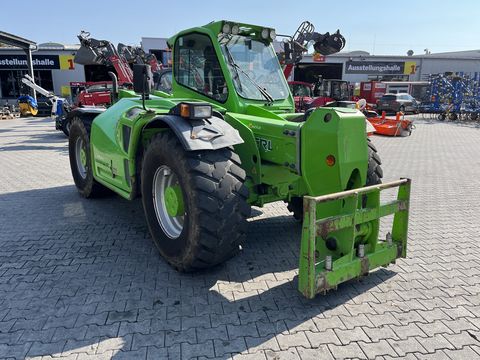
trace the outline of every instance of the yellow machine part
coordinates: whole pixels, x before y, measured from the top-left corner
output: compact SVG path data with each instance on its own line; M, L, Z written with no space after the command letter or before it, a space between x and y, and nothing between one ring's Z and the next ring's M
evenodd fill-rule
M22 116L28 115L30 114L34 116L37 115L38 111L38 109L31 106L30 104L26 103L19 103L19 109Z

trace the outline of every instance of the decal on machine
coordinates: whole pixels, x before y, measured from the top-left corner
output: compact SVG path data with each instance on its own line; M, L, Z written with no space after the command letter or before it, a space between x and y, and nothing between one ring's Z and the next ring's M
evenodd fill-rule
M261 138L256 137L255 139L257 143L257 146L261 148L266 152L272 151L272 144L271 140L267 139Z

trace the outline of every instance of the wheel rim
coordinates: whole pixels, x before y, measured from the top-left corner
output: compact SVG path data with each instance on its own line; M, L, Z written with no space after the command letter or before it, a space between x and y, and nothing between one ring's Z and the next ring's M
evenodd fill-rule
M79 137L76 141L75 146L75 155L77 167L79 174L84 180L87 176L87 156L85 146L83 139Z
M179 237L183 229L185 217L185 210L183 202L183 194L176 174L166 165L161 165L155 172L153 180L152 191L154 207L157 219L163 231L169 238L174 239Z

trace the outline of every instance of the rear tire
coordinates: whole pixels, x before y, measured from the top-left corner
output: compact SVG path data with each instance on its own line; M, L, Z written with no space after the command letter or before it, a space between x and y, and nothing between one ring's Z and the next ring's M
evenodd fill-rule
M88 198L100 196L109 191L104 186L95 181L93 177L91 158L89 135L82 120L75 116L71 121L69 141L69 153L70 165L75 184L79 192L83 197Z
M68 137L69 137L70 131L71 121L69 119L65 119L63 120L62 121L62 130L64 134Z
M207 268L223 262L237 253L240 245L245 239L246 220L250 213L250 207L247 202L248 190L244 184L246 172L241 168L240 157L231 149L207 150L191 152L184 150L179 141L171 132L167 131L156 134L144 154L141 178L142 200L148 226L153 240L159 251L169 264L180 271L192 271L203 268ZM182 204L172 209L167 203L171 187L176 188L175 204Z

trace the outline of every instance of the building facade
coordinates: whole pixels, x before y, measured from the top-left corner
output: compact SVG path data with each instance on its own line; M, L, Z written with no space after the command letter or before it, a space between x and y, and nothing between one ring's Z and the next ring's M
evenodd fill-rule
M71 93L70 86L70 82L85 82L85 71L83 66L74 63L74 57L80 45L65 45L53 43L38 44L37 50L32 53L32 57L35 82L46 90L54 92L57 96L69 97ZM21 49L10 47L0 47L0 100L2 103L8 100L15 100L21 95L29 91L24 88L21 81L22 77L27 73L27 62L25 54Z
M319 76L329 79L342 79L353 83L372 80L393 81L420 81L427 80L429 75L449 72L471 74L480 73L480 50L466 51L408 56L391 56L371 55L365 51L344 52L328 56L306 55L296 67L292 79L303 81L312 82Z

